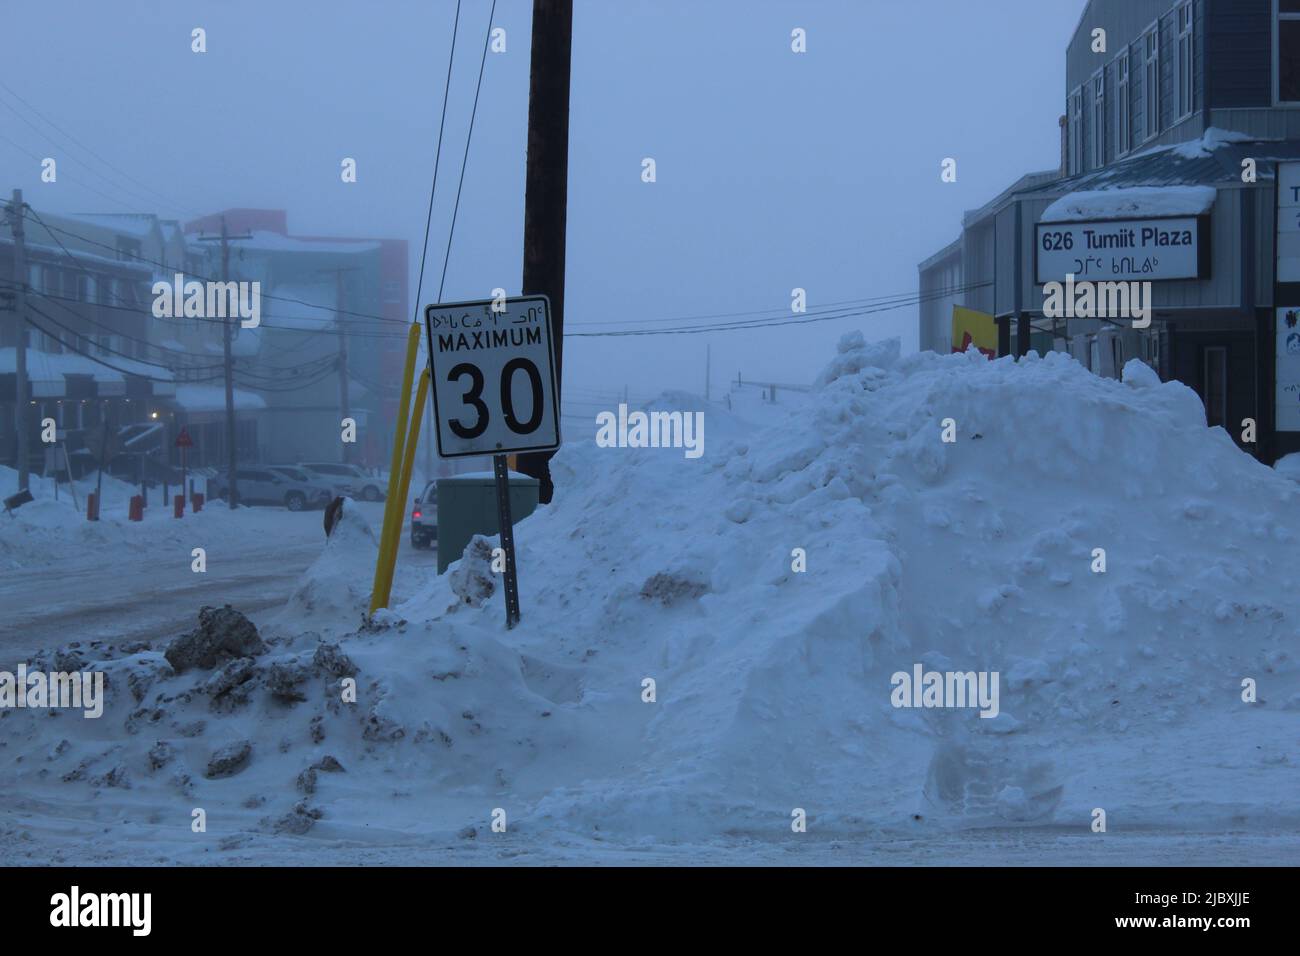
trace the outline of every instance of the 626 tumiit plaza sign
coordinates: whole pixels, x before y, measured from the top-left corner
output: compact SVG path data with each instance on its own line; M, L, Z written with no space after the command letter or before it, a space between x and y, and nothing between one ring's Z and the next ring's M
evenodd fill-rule
M1076 280L1106 281L1127 280L1163 281L1206 278L1209 273L1209 216L1106 221L1042 223L1036 225L1035 248L1036 283L1041 284L1063 280L1072 274Z

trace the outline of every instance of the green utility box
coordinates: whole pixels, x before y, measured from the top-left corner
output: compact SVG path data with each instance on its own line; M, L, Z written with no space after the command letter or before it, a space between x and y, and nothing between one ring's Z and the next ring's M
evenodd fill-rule
M480 472L437 479L437 529L438 573L442 574L450 564L461 558L467 545L475 534L493 536L499 533L494 475L490 472ZM537 479L512 471L509 475L510 502L512 519L515 525L531 514L539 503L540 483Z

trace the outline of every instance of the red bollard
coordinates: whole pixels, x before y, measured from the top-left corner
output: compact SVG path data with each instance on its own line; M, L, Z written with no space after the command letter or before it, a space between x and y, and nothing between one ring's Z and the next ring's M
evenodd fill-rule
M173 503L174 518L182 518L184 513L184 496L180 494L174 496Z
M99 521L99 499L96 493L92 492L87 495L87 512L86 516L88 521Z
M202 510L205 500L205 495L202 493L192 493L192 509L193 513L198 513Z
M144 509L142 496L138 495L131 496L129 507L129 520L134 521L142 521Z

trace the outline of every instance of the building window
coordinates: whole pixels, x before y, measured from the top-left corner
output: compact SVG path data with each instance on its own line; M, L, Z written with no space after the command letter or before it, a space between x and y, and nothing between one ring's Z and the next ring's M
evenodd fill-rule
M1144 70L1143 81L1144 103L1144 124L1145 138L1150 139L1160 132L1159 31L1157 26L1143 37L1144 54Z
M1069 124L1070 171L1072 175L1082 171L1084 159L1083 142L1083 97L1082 88L1078 88L1070 97Z
M1300 103L1300 0L1275 0L1275 8L1277 15L1274 39L1274 71L1277 103Z
M1130 150L1132 142L1130 89L1129 82L1129 54L1127 48L1116 60L1117 87L1116 106L1115 112L1117 120L1117 152L1122 155Z
M399 303L401 300L401 283L396 280L386 280L383 284L383 301L386 303Z
M1191 3L1187 2L1178 8L1176 13L1177 31L1177 67L1176 72L1177 98L1177 115L1180 120L1190 115L1194 107L1194 58L1193 9Z
M1091 150L1093 168L1102 168L1106 163L1105 151L1105 82L1104 71L1100 71L1093 76L1092 85Z
M1216 346L1204 348L1204 391L1203 396L1206 409L1207 423L1209 427L1226 426L1227 419L1226 406L1226 363L1227 347Z
M117 259L123 261L138 261L141 253L141 241L125 238L120 236L116 238L116 247Z

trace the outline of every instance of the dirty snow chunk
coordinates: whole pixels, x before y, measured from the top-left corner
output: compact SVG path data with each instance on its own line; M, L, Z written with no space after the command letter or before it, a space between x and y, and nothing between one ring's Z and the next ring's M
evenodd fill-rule
M323 814L320 809L308 807L304 802L295 805L291 811L280 818L273 825L274 832L301 835L309 831Z
M299 659L273 663L268 671L267 686L273 695L284 700L299 701L307 699L305 694L298 686L313 676L311 668L304 662Z
M493 546L490 539L482 535L474 535L466 547L461 559L450 573L449 580L452 591L459 599L459 603L473 607L479 607L494 593L496 585L494 573L491 568Z
M199 613L199 626L192 631L173 640L164 652L166 659L178 673L192 667L208 669L230 659L255 656L266 652L266 648L252 622L240 612L227 605L223 608L203 607Z
M165 740L158 740L149 751L147 756L151 770L157 770L163 768L174 757L174 751L170 743Z
M683 600L696 600L708 590L707 584L680 574L659 572L653 575L644 583L639 593L642 598L659 600L665 607L671 606Z
M335 677L354 677L358 672L358 668L347 655L343 652L338 644L323 643L316 649L313 659L313 664L318 668Z
M218 779L232 776L242 771L247 765L251 757L252 749L252 743L245 739L227 745L219 749L211 755L204 775L211 779Z
M242 657L231 661L222 668L214 673L205 683L204 688L212 697L217 697L252 678L255 667L255 661L250 657Z
M1122 372L1122 379L1125 384L1135 388L1146 388L1158 386L1161 382L1157 372L1140 359L1135 358L1129 360L1124 366Z

